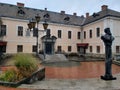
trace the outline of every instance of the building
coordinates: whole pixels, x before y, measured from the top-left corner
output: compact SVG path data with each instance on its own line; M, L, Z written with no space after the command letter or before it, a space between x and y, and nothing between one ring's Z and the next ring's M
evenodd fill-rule
M28 24L30 19L35 17L38 13L40 15L41 19L41 20L38 26L39 28L42 32L39 32L39 52L44 51L48 54L52 54L56 52L61 52L72 53L70 52L85 54L83 53L88 53L103 54L104 52L104 45L100 38L103 33L104 35L104 28L109 27L110 27L112 33L115 38L113 45L113 53L119 53L120 51L120 36L119 32L120 24L120 12L115 11L107 8L109 7L106 5L101 6L101 11L97 12L98 13L93 13L93 15L89 15L89 13L86 13L86 16L77 16L77 13L73 13L73 15L66 14L64 10L59 13L50 11L48 11L46 7L45 10L41 10L32 8L24 7L24 3L17 3L17 5L15 5L0 3L0 25L1 23L0 32L0 51L7 53L18 53L16 52L31 53L36 52L36 37L34 37L34 35L33 30L29 31L27 24ZM48 24L49 24L47 32L48 36L48 38L45 37L46 33L43 28L42 24L46 19Z

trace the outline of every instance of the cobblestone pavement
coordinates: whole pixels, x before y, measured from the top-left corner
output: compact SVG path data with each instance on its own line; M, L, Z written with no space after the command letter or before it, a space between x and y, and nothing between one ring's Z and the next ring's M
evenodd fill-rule
M24 84L19 87L20 88L27 88L32 89L36 89L40 90L38 89L51 90L120 90L120 74L118 74L114 76L118 77L117 78L117 80L109 81L105 81L100 79L100 78L84 79L77 80L73 79L72 80L64 79L47 79L43 81L39 81L33 84L29 85Z

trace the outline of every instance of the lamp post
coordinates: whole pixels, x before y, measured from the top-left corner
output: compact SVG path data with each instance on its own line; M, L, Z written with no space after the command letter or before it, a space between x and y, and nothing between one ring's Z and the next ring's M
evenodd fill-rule
M33 36L37 37L36 38L36 54L37 56L39 52L38 49L38 38L39 36L38 31L39 31L38 27L40 20L41 17L37 14L35 17L35 19L31 18L33 19L28 23L28 27L30 30L33 29ZM43 23L43 27L45 31L46 30L48 26L47 22L46 21ZM37 23L37 28L35 28L35 27ZM41 29L40 31L42 31Z

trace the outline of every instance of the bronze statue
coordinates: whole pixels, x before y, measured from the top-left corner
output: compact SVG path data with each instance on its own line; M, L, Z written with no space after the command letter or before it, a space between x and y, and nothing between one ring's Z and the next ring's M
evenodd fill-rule
M107 80L116 80L116 78L112 76L112 48L111 48L113 40L114 40L114 38L111 33L110 30L110 28L106 28L104 29L105 35L101 36L102 41L103 40L105 47L105 75L100 77L102 78L100 79Z

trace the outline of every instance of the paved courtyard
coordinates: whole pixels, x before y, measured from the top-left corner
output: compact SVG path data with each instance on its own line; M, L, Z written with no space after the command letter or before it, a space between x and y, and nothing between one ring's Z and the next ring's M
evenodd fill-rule
M38 81L32 84L23 84L17 88L8 88L0 87L0 90L120 90L120 66L114 65L113 63L113 76L117 77L117 80L109 81L105 81L100 79L100 76L103 75L104 75L104 62L80 62L82 63L76 62L78 63L70 63L66 65L66 63L54 63L54 65L49 63L50 64L44 64L44 65L46 68L46 74L45 72L46 78L42 81ZM58 64L60 65L57 65Z
M117 78L117 80L109 81L105 81L100 79L100 76L103 75L104 75L104 62L80 62L82 63L76 62L78 63L67 63L67 66L66 63L55 63L50 64L50 63L45 65L46 69L46 74L45 72L46 78L46 79L42 81L38 81L30 85L28 85L24 84L19 87L20 88L39 89L56 90L120 90L120 67L116 65L112 64L114 77L115 75Z
M25 84L19 87L22 88L27 88L25 87L32 89L38 89L53 90L120 90L120 74L118 74L114 76L118 77L117 78L117 80L109 81L105 81L100 79L100 78L84 79L77 80L73 79L72 80L64 79L50 79L42 81L39 81L31 85L25 85Z

